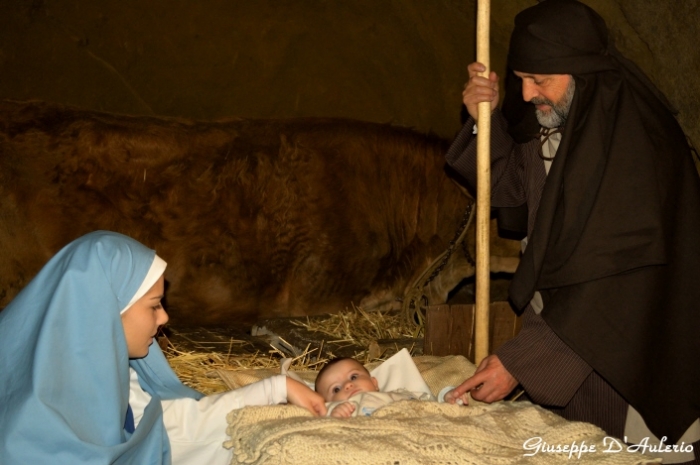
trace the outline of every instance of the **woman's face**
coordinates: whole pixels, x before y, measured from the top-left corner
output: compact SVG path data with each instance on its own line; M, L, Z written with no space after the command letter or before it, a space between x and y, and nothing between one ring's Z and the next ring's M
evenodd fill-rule
M141 358L146 356L159 327L168 322L168 316L161 304L161 300L164 296L164 276L161 276L149 291L125 311L121 315L121 317L128 349L129 358Z

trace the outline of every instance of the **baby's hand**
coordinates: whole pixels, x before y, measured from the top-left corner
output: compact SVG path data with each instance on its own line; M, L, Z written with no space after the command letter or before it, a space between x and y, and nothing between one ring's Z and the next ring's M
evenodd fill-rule
M331 417L340 418L346 418L351 416L356 409L355 403L349 402L345 402L335 407L331 412Z
M459 405L468 405L469 401L469 397L467 391L461 395L457 396L455 391L457 389L453 389L446 393L444 397L444 401L448 403L453 404L457 403Z

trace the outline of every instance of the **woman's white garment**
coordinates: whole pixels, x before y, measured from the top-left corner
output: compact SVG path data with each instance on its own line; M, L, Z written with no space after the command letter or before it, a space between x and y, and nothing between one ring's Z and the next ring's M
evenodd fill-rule
M285 375L276 375L238 389L204 397L199 401L187 398L162 401L163 413L163 420L170 441L173 465L228 465L233 457L233 451L222 446L226 438L226 415L232 410L247 406L276 404L286 402L287 398L286 379ZM139 384L136 372L130 368L130 393L129 402L134 415L134 422L137 426L151 397Z

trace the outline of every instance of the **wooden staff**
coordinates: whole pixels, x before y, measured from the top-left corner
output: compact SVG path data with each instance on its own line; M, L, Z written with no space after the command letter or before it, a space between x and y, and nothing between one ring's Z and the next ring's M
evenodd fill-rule
M489 266L490 248L489 235L490 231L491 187L490 160L491 108L491 102L480 102L478 106L477 141L477 190L476 199L477 203L476 218L476 286L475 323L475 361L477 365L489 354L489 315L490 293L490 273ZM486 68L482 75L488 78L490 71L489 40L490 0L478 0L477 9L477 61L483 64Z

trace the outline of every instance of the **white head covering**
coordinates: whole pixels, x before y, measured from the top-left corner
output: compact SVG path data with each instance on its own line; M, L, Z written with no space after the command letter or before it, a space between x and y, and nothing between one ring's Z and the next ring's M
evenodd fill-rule
M150 267L144 280L137 291L126 306L119 312L122 314L126 311L137 301L147 293L156 282L163 274L167 265L163 259L156 255L155 255Z

